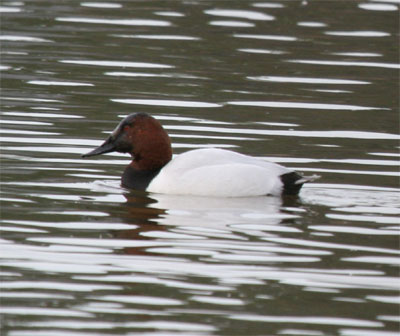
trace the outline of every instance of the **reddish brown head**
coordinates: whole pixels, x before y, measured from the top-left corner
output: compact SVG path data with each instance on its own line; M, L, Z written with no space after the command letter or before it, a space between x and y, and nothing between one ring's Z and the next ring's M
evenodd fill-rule
M172 156L171 142L168 135L161 125L156 119L145 113L136 113L128 116L123 120L101 146L82 156L87 157L115 151L123 153L130 153L134 159L131 164L135 169L144 170L152 170L161 168L171 160Z

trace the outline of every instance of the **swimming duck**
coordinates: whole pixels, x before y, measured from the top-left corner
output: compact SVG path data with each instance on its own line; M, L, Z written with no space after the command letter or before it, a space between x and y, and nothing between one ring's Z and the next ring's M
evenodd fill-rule
M81 156L88 157L111 152L130 153L133 161L126 167L122 176L122 185L128 188L157 193L180 195L189 195L219 197L244 197L268 195L298 194L303 184L319 177L315 175L306 177L294 171L278 164L224 149L212 148L190 150L173 158L170 138L158 120L145 113L135 113L124 118L102 145Z

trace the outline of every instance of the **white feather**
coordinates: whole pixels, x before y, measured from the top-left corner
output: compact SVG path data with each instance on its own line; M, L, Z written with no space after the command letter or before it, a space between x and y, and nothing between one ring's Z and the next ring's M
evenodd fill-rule
M271 194L278 195L282 192L283 185L280 179L280 175L293 171L277 164L227 150L212 148L210 149L201 149L189 151L177 156L164 167L148 186L147 191L157 193L184 195L215 196L216 197L238 197L259 196Z

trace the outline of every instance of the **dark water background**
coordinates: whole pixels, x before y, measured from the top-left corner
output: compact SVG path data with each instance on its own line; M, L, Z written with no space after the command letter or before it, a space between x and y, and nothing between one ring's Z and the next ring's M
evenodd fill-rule
M399 331L399 63L399 1L146 1L90 2L45 0L41 1L3 1L1 7L1 194L2 244L1 335L19 336L162 335L300 335L393 336ZM129 158L118 153L85 160L79 156L100 143L124 115L142 110L159 118L170 134L176 155L191 148L220 147L268 159L308 174L321 174L319 182L304 187L299 198L216 199L148 194L125 190L119 186L120 175Z

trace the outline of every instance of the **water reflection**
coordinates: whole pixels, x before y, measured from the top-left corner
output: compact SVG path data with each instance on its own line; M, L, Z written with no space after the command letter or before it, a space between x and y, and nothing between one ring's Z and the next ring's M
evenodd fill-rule
M125 239L140 240L167 239L172 243L169 248L164 242L161 247L149 248L147 244L146 251L150 253L198 255L212 255L216 259L216 251L211 252L206 249L214 250L215 245L203 239L229 239L245 241L247 236L267 236L279 232L301 232L286 225L300 216L296 213L302 209L295 208L299 200L295 197L286 197L282 200L278 197L224 198L212 198L189 196L185 197L169 195L153 194L148 196L139 192L132 192L124 194L126 201L126 213L123 217L124 222L136 225L129 230L117 231L116 237ZM129 254L145 254L140 247L128 247L124 251ZM197 250L195 246L199 239L202 247ZM190 249L186 247L188 241L192 241ZM251 220L251 224L241 224ZM230 250L237 249L233 245ZM269 256L269 260L277 259ZM284 206L285 212L280 210ZM221 246L227 245L221 242Z
M54 41L46 39L36 37L15 35L1 35L0 38L0 40L4 41L25 42L54 42Z
M391 63L369 62L344 61L326 60L307 60L296 59L292 60L288 60L287 62L290 62L302 64L327 65L334 66L349 66L353 67L357 66L364 67L369 67L373 68L376 67L381 68L396 69L400 69L400 65L398 64Z
M74 82L56 81L37 80L31 80L26 83L30 84L37 85L42 85L61 86L75 86L73 87L82 86L94 86L94 85L90 83Z
M120 34L116 34L115 37L132 38L144 39L165 40L172 40L185 41L185 40L192 41L199 40L202 38L197 37L182 35L146 35L140 34L130 35Z
M132 104L144 105L159 106L183 107L200 108L221 107L222 105L214 103L203 102L193 101L179 101L175 100L147 99L112 99L112 101L121 103Z
M220 9L212 9L210 10L206 10L205 13L211 15L216 16L220 16L238 18L253 20L268 21L276 19L272 16L261 12L245 10Z
M370 82L353 80L336 79L320 78L313 78L293 77L271 76L257 76L255 77L246 77L249 79L254 80L274 82L283 83L281 82L288 83L298 83L321 84L339 84L343 85L352 84L370 84Z
M115 3L99 2L81 2L80 5L84 7L104 8L108 9L112 9L121 8L122 6L122 4Z
M395 5L386 3L360 3L362 4L358 4L358 7L362 9L368 10L379 11L397 11L398 9L399 8Z
M83 65L102 66L107 66L114 67L114 66L126 68L131 68L129 67L138 68L172 68L173 66L162 64L158 64L142 62L135 62L113 61L109 61L87 60L61 60L58 62L62 63L71 64Z
M232 36L239 38L258 39L263 40L267 40L286 41L290 41L290 42L299 40L298 39L298 38L292 36L276 35L263 35L245 34L235 34Z
M172 24L167 21L160 20L140 19L105 19L95 18L73 17L59 17L55 19L56 21L65 22L81 23L109 25L116 25L139 26L168 26Z
M398 217L399 213L398 164L398 73L398 3L394 1L355 2L335 1L234 2L150 1L93 2L7 1L2 4L1 66L2 83L1 142L1 288L2 333L12 336L78 335L265 335L398 335ZM138 193L120 188L120 175L129 158L113 154L97 160L81 160L80 155L99 143L118 118L140 111L155 115L170 132L175 154L191 148L220 147L282 163L298 171L322 174L320 182L305 186L298 198L211 199Z

